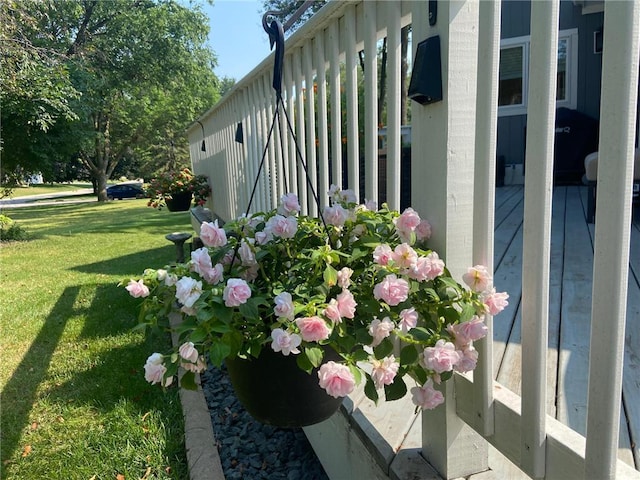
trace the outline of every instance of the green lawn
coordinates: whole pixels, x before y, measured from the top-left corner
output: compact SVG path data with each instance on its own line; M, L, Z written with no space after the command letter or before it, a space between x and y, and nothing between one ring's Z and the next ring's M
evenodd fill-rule
M146 267L159 267L175 259L175 247L163 237L167 233L180 230L191 231L189 214L159 211L146 207L146 200L16 209L7 213L32 235L29 241L2 245L0 249L0 276L2 283L2 300L0 308L0 385L2 396L1 427L2 479L114 479L121 475L126 479L187 479L182 413L176 388L165 392L143 379L143 363L152 352L167 350L169 339L130 331L137 323L137 302L117 283L141 272Z

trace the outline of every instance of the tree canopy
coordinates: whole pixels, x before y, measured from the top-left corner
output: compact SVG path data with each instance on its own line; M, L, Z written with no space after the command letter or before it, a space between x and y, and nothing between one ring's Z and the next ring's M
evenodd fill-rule
M106 199L106 183L120 162L143 175L149 175L166 163L185 164L188 158L187 143L184 133L186 125L219 99L219 82L213 71L217 59L206 43L209 28L207 18L198 5L188 6L174 0L5 0L0 4L3 26L1 37L3 63L2 76L2 140L3 172L16 171L51 173L56 162L70 162L79 159L95 182L99 199Z

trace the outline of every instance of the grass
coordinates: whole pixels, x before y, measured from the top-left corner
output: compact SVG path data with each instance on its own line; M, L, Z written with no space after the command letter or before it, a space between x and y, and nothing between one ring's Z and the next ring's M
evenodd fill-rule
M158 267L175 260L175 247L164 238L164 234L178 230L191 231L189 214L162 212L146 207L146 200L15 209L10 213L30 234L30 241L2 244L0 250L2 297L0 312L0 349L2 356L0 367L0 387L2 391L1 441L2 479L64 478L69 479L187 479L183 418L176 388L165 391L144 381L142 367L149 353L167 350L170 339L131 331L137 322L137 302L117 283L139 273L147 267Z
M33 195L57 193L73 192L81 189L92 188L91 183L57 183L55 184L50 184L34 185L27 187L18 187L14 189L10 197L11 198L16 198Z

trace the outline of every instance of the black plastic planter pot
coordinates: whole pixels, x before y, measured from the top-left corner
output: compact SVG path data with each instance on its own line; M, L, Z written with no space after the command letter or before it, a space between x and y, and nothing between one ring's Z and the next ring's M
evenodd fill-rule
M317 368L309 375L297 366L295 354L287 356L274 352L270 347L265 346L258 358L249 360L235 358L225 360L230 378L238 399L250 414L261 423L282 427L299 427L311 425L324 421L337 411L344 399L331 397L318 384ZM340 358L333 350L326 348L324 361L336 360Z
M184 211L188 211L191 205L192 199L192 192L186 192L182 193L173 194L171 199L167 198L166 197L165 202L168 210L172 212Z

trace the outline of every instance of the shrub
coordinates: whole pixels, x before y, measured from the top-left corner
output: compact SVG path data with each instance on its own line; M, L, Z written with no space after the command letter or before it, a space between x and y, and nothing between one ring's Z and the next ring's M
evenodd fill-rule
M0 215L0 241L4 242L7 241L21 241L27 239L27 232L19 225L13 220L9 217L5 215Z

